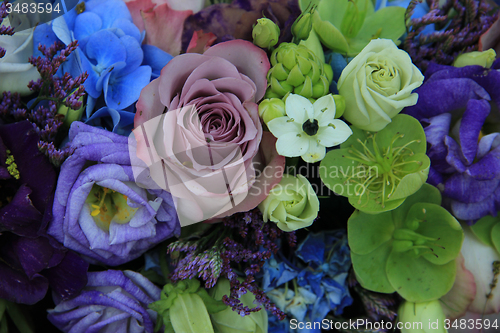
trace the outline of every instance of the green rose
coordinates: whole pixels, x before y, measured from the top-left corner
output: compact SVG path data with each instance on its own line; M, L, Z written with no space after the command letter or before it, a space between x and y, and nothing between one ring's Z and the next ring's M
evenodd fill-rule
M267 312L263 309L243 317L241 316L230 308L228 308L220 312L211 315L212 323L216 332L223 333L267 333L268 329L268 317ZM221 300L224 295L230 295L230 284L229 280L220 278L211 292L212 297L217 300ZM257 305L254 304L255 298L252 293L246 293L240 297L241 302L246 306L254 309Z
M405 51L398 49L392 40L376 39L370 42L344 69L338 82L339 94L345 97L346 105L344 116L351 124L361 129L369 131L380 131L405 107L417 104L418 95L411 92L422 84L424 77L418 68L413 64L409 55Z
M263 215L264 222L271 221L275 222L280 229L288 232L310 226L318 215L319 209L319 201L309 181L302 175L293 176L285 174L280 183L271 190L268 197L258 206Z

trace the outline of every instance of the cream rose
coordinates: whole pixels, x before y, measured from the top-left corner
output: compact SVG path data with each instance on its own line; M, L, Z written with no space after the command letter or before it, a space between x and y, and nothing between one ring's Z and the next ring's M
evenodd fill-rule
M411 92L422 84L424 77L420 71L412 62L410 57L405 51L398 49L392 40L384 39L375 39L370 42L344 69L338 82L339 93L345 98L345 107L344 117L352 124L361 129L371 131L380 131L405 107L417 104L418 95Z
M36 68L27 61L33 54L33 33L34 29L28 29L16 33L12 36L6 35L0 35L0 46L6 50L5 56L0 59L0 75L2 78L0 81L0 92L7 91L16 92L22 95L27 95L31 92L27 86L30 81L39 79L40 76ZM1 25L11 25L7 17Z

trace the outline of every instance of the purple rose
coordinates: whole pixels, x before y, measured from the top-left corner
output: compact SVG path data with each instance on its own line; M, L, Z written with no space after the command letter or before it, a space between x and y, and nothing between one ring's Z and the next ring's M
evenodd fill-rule
M491 70L480 66L468 66L460 68L431 64L426 73L426 81L416 92L419 96L418 103L414 106L407 108L405 112L419 119L424 126L429 148L427 153L431 161L428 182L438 187L444 196L445 202L457 218L472 222L488 214L495 215L500 208L500 137L498 111L500 104L500 72L496 69L500 68L500 60L496 60Z
M133 174L128 151L128 138L86 125L80 122L73 122L69 134L70 146L76 150L62 165L54 200L53 211L54 216L49 226L49 233L66 246L85 256L92 263L104 263L108 265L118 265L136 258L158 243L180 232L180 226L170 194L162 190L145 190L143 184L136 183Z
M55 308L49 311L48 320L63 332L82 333L98 332L102 333L131 332L137 333L142 332L153 333L156 319L156 313L148 308L149 304L160 299L161 290L139 273L131 271L124 271L108 270L108 271L88 273L88 284L78 296L70 300L59 302Z
M64 299L74 296L87 283L86 276L88 264L73 252L67 250L45 233L46 226L51 216L51 208L56 178L55 170L48 160L38 149L37 144L40 139L30 122L25 121L7 125L0 125L0 298L19 303L34 304L43 298L50 286L57 297Z

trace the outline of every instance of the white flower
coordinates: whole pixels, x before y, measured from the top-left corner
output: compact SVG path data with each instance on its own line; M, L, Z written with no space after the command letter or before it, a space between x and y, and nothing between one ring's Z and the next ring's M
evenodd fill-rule
M285 106L286 116L273 119L267 125L272 134L277 138L276 147L278 153L283 156L292 157L301 156L304 161L312 163L322 160L326 153L326 147L330 147L338 145L346 141L353 132L346 123L338 119L334 119L336 110L334 100L331 94L321 97L313 104L306 98L300 95L290 94L286 100Z
M36 68L27 61L33 54L33 29L16 32L13 36L7 35L0 35L0 46L6 50L5 56L0 59L0 75L2 79L0 81L0 91L6 91L17 92L23 95L27 95L31 93L27 85L32 80L36 81L40 77ZM2 26L11 26L7 17L2 23ZM18 29L22 30L25 26L21 25Z

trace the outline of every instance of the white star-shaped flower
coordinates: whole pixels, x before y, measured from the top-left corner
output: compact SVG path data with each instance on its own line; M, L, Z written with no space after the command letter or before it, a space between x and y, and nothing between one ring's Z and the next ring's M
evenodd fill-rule
M285 106L286 116L276 118L268 122L267 126L273 135L277 138L276 147L278 153L283 156L290 157L294 157L301 156L303 160L309 163L313 163L322 160L325 156L327 147L337 146L347 140L352 133L350 127L343 121L335 118L336 109L334 100L331 94L321 97L313 104L306 98L302 96L294 94L290 94L286 100Z

